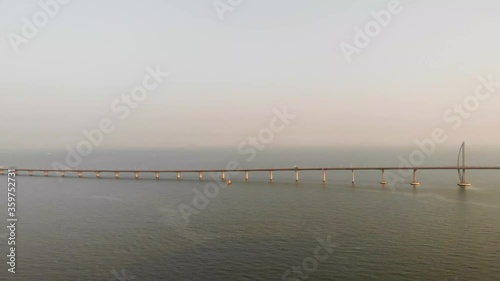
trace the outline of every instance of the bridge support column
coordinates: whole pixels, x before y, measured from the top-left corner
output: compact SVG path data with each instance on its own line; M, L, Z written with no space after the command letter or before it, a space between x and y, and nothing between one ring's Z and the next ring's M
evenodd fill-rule
M181 178L181 172L176 172L176 176L177 180L180 180Z
M119 174L121 173L115 171L114 173L115 175L115 179L118 179L119 178Z
M245 171L245 181L248 181L249 179L249 175L248 171Z
M82 178L81 177L83 176L83 172L82 171L78 171L78 177Z
M352 170L352 182L354 185L355 181L355 170Z
M269 179L271 183L273 180L273 171L269 171Z
M295 170L295 178L296 184L299 180L299 174L298 170Z
M200 171L199 174L199 179L200 181L203 180L203 172Z
M414 169L413 172L413 178L411 184L411 185L416 186L421 184L419 183L421 182L417 181L416 177L416 173L417 169Z
M160 173L159 172L155 172L155 177L157 180L160 179Z
M134 174L135 179L138 179L139 177L139 172L136 171Z
M46 178L49 174L49 172L48 171L44 171L44 176L46 176Z
M223 170L221 173L221 180L224 181L226 180L225 173Z
M65 171L61 171L60 174L61 177L65 177Z
M33 175L33 171L29 171L29 176L32 176Z
M96 173L96 178L100 178L100 173L102 172L99 171L94 172Z
M384 185L388 183L387 182L385 176L385 171L386 170L382 169L382 174L380 184Z
M324 184L326 181L326 170L322 170L322 180Z

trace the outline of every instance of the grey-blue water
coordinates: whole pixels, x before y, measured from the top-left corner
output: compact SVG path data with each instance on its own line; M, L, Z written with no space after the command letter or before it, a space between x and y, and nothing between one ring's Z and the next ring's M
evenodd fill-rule
M347 172L329 172L326 185L322 183L321 172L304 172L300 174L300 182L295 184L293 172L274 173L275 181L270 185L267 173L250 173L250 181L245 183L243 173L229 175L233 182L230 186L221 183L218 175L205 175L204 181L198 181L196 174L184 174L181 181L175 180L175 175L162 175L162 180L155 180L153 175L141 175L141 180L134 180L131 175L122 175L117 181L110 173L97 180L93 174L85 174L83 179L68 175L61 181L56 177L18 176L17 205L18 218L16 274L7 273L6 220L2 219L0 231L0 280L292 280L500 280L500 173L496 171L471 171L466 174L474 186L465 190L457 188L457 171L418 171L418 180L423 184L415 189L409 185L410 177L392 187L379 185L380 172L357 172L355 185L351 185L351 173ZM83 159L80 168L165 169L198 168L222 168L232 159L242 167L322 167L399 165L398 155L407 157L414 147L388 148L344 148L286 149L268 148L258 152L256 160L248 161L234 149L191 149L148 151L96 151ZM53 151L0 152L0 165L37 168L50 167L53 161L64 162L65 153ZM500 150L494 147L468 147L468 165L499 165ZM458 147L442 147L426 159L425 165L455 165ZM6 194L7 176L1 176L0 217L7 218ZM193 201L199 193L210 195L203 200ZM188 221L181 216L180 207Z

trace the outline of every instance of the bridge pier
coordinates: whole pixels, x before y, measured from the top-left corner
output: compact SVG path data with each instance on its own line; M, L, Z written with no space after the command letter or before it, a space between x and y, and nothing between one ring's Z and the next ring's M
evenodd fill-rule
M298 170L295 170L295 178L296 184L299 180L299 174Z
M65 177L65 171L60 171L60 175L61 177Z
M176 176L177 180L180 180L181 178L181 172L176 172Z
M46 178L49 174L49 172L48 171L44 171L44 175Z
M420 183L421 182L417 181L416 177L416 173L417 169L414 169L413 172L413 176L412 180L411 185L414 186L420 185Z
M249 175L248 171L245 171L245 181L248 181L249 179Z
M32 176L33 175L33 171L29 171L29 176Z
M224 182L226 180L225 173L223 170L221 173L221 180Z
M384 185L388 183L387 182L385 176L385 171L386 170L382 169L382 174L380 184Z
M355 170L351 170L352 172L352 182L354 185L355 181Z
M323 169L322 172L322 180L324 184L326 181L326 170Z
M271 183L273 180L273 171L269 171L269 179Z
M138 179L139 177L139 173L137 170L134 174L135 179Z
M159 172L155 172L155 177L157 180L160 179L160 173Z
M200 181L203 180L203 172L200 171L199 174L199 179Z
M115 171L114 173L115 175L115 179L118 179L119 178L119 174L121 173Z
M83 176L83 172L82 171L78 171L78 177L82 178L81 177Z
M96 173L96 178L100 178L100 173L102 172L99 171L94 172Z

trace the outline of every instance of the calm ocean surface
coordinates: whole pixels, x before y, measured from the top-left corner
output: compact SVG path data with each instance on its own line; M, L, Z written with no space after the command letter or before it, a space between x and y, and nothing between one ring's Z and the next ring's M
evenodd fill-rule
M457 188L457 171L419 171L417 175L422 185L416 188L409 186L410 176L392 188L380 186L380 172L357 172L355 186L350 183L351 172L328 172L327 184L322 184L321 172L301 172L299 184L294 183L294 172L275 172L272 185L268 180L268 172L250 173L250 181L245 183L243 173L229 175L234 184L217 186L219 174L205 176L205 181L198 181L197 174L184 174L181 181L175 180L175 175L162 175L162 180L154 180L153 175L141 175L142 180L134 180L131 175L122 174L118 181L109 173L98 180L94 174L85 174L82 180L71 174L59 182L58 177L18 176L17 203L18 221L16 275L7 272L6 219L2 219L0 231L0 280L295 280L500 280L500 171L469 171L467 175L473 186L465 190ZM398 155L407 158L414 147L396 148L348 148L284 149L268 148L257 153L257 158L250 162L233 149L188 149L153 151L96 151L84 158L79 168L156 169L222 168L232 159L242 167L333 167L399 165ZM54 151L10 152L0 152L0 165L24 168L50 167L53 161L63 162L67 153ZM467 151L468 165L500 165L500 150L496 147L470 147ZM456 165L458 146L451 148L442 147L426 160L425 165ZM7 218L6 194L7 177L1 175L0 218ZM179 205L194 210L187 223L180 214ZM205 192L206 187L211 198L193 203L196 194ZM322 259L315 258L315 251L319 246ZM288 269L288 279L282 278Z

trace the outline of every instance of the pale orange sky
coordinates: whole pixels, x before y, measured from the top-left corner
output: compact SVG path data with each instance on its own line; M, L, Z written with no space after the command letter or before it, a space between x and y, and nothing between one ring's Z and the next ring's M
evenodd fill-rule
M271 145L311 146L344 144L365 145L412 145L416 139L428 138L434 128L442 128L448 136L448 143L500 144L497 118L500 105L500 87L459 122L456 129L458 113L447 111L472 96L479 83L478 77L492 75L494 81L500 81L500 41L497 35L500 25L498 1L484 1L479 4L469 1L399 1L402 9L376 37L348 62L339 47L342 42L353 44L357 29L374 20L371 13L386 9L389 1L352 2L344 1L246 1L220 19L211 1L116 1L73 1L61 7L60 12L16 53L8 39L8 33L22 34L23 18L31 19L40 8L37 1L0 1L0 31L5 37L0 43L0 113L2 117L0 147L7 149L40 148L64 148L85 138L81 131L98 128L102 118L110 118L117 129L104 137L101 147L234 146L268 126L274 110L285 107L296 116L282 132L276 133ZM147 66L157 66L170 75L123 121L111 109L112 102L141 83Z

